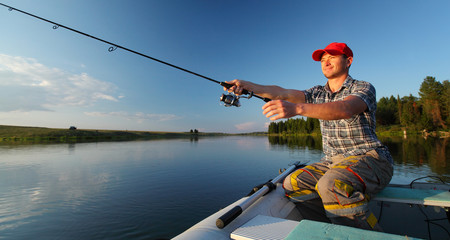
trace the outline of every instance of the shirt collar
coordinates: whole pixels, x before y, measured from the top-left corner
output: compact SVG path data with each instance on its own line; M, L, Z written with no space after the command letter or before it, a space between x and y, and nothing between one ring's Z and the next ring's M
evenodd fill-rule
M351 81L353 81L353 79L349 74L346 79L341 86L337 92L336 90L336 93L339 92L345 88L347 88L351 85ZM329 89L328 81L325 86L325 89L329 92L331 92L330 87Z

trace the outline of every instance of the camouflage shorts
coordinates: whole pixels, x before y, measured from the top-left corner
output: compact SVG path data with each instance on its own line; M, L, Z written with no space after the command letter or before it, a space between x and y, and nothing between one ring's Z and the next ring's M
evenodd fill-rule
M374 149L363 155L345 157L341 156L332 157L332 162L318 162L297 170L286 177L283 184L287 196L294 201L304 201L320 197L322 200L327 217L331 218L336 217L349 216L357 214L363 214L368 211L368 203L371 197L383 189L391 180L393 173L393 169L392 165L386 157L379 155Z

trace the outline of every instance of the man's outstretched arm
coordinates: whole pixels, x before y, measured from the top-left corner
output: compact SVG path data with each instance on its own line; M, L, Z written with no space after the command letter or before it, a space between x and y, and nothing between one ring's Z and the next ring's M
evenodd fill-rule
M250 92L252 92L262 97L268 98L274 100L284 100L293 103L305 103L305 95L302 91L291 89L287 89L274 85L262 85L247 81L234 79L236 80L229 81L225 82L234 86L228 88L224 88L224 90L229 92L233 92L237 94L242 94L244 89Z
M297 115L325 120L331 120L346 119L350 118L354 115L364 112L367 108L366 103L361 98L354 96L347 96L344 100L319 104L297 103L293 103L285 101L279 100L270 101L263 106L263 113L271 120L275 120L293 117Z

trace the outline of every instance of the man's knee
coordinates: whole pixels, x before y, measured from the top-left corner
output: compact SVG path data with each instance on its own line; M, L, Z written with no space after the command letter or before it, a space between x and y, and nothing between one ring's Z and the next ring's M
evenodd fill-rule
M308 170L302 169L298 169L292 173L287 176L284 180L283 184L283 188L285 189L286 194L292 201L297 202L301 202L313 199L318 198L318 194L315 192L314 188L315 184L315 180L310 177L312 177L308 172Z
M336 194L346 196L344 197L349 197L356 191L361 191L362 188L358 179L345 169L330 169L327 174L318 181L315 187L316 191L324 198L328 200L330 196L333 200L336 196Z
M320 179L317 183L315 187L316 192L322 197L323 196L325 197L331 194L332 194L332 190L334 183L334 178L331 178L326 175Z
M316 169L311 166L307 166L304 168L298 169L296 170L285 178L283 184L283 188L287 191L299 191L305 189L309 189L313 190L318 178L318 177L313 176L316 174L310 169Z
M296 172L300 170L297 170L291 173L284 179L283 184L283 188L287 191L292 192L298 190L299 186L298 188L297 178L299 173Z

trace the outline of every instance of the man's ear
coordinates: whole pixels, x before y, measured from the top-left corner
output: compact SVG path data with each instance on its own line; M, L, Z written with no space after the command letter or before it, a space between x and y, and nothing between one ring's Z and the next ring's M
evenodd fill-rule
M347 67L348 69L351 65L353 61L353 57L349 56L351 57L347 57Z

